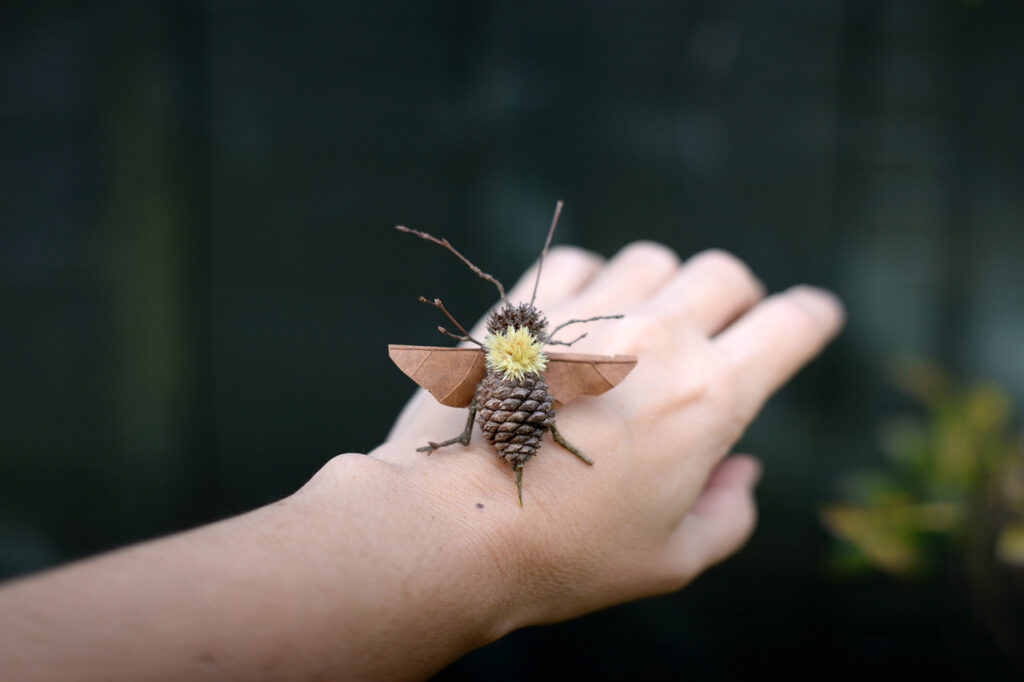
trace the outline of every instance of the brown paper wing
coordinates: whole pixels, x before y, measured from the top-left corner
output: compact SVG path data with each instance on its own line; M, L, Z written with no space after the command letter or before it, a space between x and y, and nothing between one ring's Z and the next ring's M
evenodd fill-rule
M635 366L637 362L636 356L628 355L617 355L613 356L566 353L547 353L548 361L545 376L549 391L558 403L565 404L580 395L599 395L621 382Z
M389 356L404 373L429 392L442 404L454 407L466 407L471 403L478 383L482 380L486 372L484 352L480 349L439 347L389 344Z

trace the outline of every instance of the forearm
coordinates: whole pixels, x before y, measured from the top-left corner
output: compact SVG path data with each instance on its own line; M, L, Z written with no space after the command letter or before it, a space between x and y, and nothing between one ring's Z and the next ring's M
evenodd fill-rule
M11 679L235 679L302 679L321 676L386 679L423 678L470 649L499 637L509 628L506 575L482 524L453 512L444 495L418 495L413 487L443 484L439 478L417 480L418 470L368 457L349 455L335 459L301 491L280 502L210 526L129 548L18 582L0 590L0 666Z

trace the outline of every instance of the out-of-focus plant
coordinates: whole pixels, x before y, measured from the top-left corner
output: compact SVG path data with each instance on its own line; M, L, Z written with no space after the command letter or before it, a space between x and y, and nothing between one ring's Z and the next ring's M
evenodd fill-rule
M992 383L961 385L937 367L920 359L904 358L893 363L891 372L895 385L920 405L915 415L889 419L881 429L881 447L888 461L887 466L847 475L842 482L844 501L823 506L820 516L825 526L838 540L831 561L831 567L847 577L875 568L906 580L921 579L951 565L963 577L972 608L1018 671L1024 672L1024 508L1024 437L1013 427L1014 408L1007 392Z
M839 540L830 564L845 576L874 568L905 578L924 577L959 548L970 562L972 553L979 549L989 554L989 559L1011 567L1024 567L1024 467L1021 450L1021 436L1012 428L1013 406L1008 394L993 383L959 386L941 369L920 359L903 358L893 363L891 374L897 387L922 406L917 415L896 417L882 425L880 442L889 464L883 468L851 473L841 482L844 501L826 505L820 512L825 527Z

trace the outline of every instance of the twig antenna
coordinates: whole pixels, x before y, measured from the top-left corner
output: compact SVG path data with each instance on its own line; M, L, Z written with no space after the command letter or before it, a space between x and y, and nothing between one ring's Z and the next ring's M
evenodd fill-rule
M504 303L510 304L504 287L494 276L484 272L465 257L450 244L447 239L439 239L427 233L400 225L396 225L395 229L405 233L409 233L442 246L449 250L465 264L475 273L483 279L492 283L497 287L501 299Z
M538 263L538 270L530 302L531 308L535 301L537 293L543 264L544 258L547 252L554 232L556 228L563 205L563 201L558 199L556 206L552 222L543 248Z

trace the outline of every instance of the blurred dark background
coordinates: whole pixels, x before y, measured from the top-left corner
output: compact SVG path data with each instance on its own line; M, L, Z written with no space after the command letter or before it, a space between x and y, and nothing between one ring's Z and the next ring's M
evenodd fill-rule
M684 255L715 245L737 253L776 290L804 280L835 288L849 305L849 326L840 340L770 404L741 446L764 457L760 529L746 549L678 594L612 609L575 622L520 632L459 662L438 679L726 679L811 673L826 678L1011 679L1016 675L976 617L954 575L911 585L879 574L843 581L822 568L831 542L817 516L845 471L879 460L875 427L884 415L903 406L882 371L888 355L907 349L934 359L957 376L992 378L1019 401L1024 395L1023 194L1024 4L941 0L751 2L362 2L14 2L0 8L0 372L0 577L9 577L253 508L292 492L334 453L368 450L381 441L413 386L386 358L387 342L438 344L436 311L415 302L417 295L442 296L461 319L472 319L490 304L494 292L442 251L390 229L398 222L446 236L479 264L508 283L536 257L556 199L567 201L557 239L611 255L631 239L659 239Z

